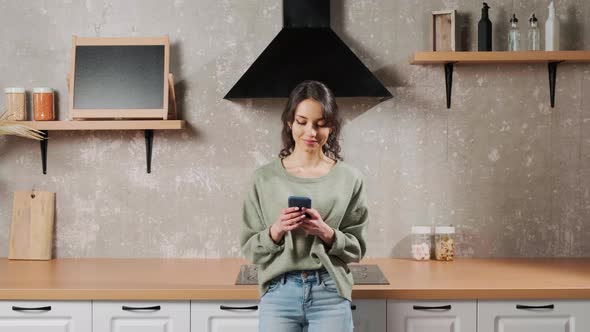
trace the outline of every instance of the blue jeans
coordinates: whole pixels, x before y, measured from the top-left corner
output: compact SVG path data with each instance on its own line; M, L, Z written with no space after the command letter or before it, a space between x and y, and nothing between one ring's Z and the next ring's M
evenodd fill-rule
M297 271L289 272L273 279L266 293L262 296L259 306L259 332L302 332L306 326L308 332L328 332L332 331L343 332L353 331L352 313L349 301L338 294L335 284L328 272L324 269L319 270Z

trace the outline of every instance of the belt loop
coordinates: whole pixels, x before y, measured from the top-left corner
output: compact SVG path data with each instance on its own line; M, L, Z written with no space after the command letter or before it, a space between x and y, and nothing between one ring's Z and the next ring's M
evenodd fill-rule
M320 270L316 270L316 281L318 286L321 285Z
M286 273L283 273L281 277L281 283L284 285L286 282Z

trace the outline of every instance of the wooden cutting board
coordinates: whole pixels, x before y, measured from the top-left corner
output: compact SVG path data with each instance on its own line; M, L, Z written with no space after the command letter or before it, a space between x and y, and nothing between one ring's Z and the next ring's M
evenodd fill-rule
M52 255L52 250L53 232L55 212L55 193L51 192L27 191L19 191L14 194L13 216L12 220L9 247L9 259L22 260L50 260Z

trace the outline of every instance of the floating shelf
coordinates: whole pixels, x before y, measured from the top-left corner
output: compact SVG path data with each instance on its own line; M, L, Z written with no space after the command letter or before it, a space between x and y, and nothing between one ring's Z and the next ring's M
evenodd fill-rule
M456 63L483 64L522 63L535 63L558 62L568 61L569 62L590 62L590 51L527 51L507 52L496 51L492 52L415 52L410 62L414 65Z
M135 120L131 121L125 120L91 121L81 120L79 121L19 121L18 123L25 125L43 132L45 139L40 141L42 158L42 164L43 174L46 174L47 164L47 146L49 134L49 130L55 131L86 130L144 130L145 134L146 150L146 155L147 173L151 173L151 166L153 139L153 130L179 130L185 127L187 121L181 120Z
M450 108L451 102L451 97L453 66L456 64L470 64L474 65L495 64L524 64L547 63L548 67L550 91L550 97L551 107L555 106L555 92L556 74L557 64L564 62L590 62L590 51L582 50L584 51L539 51L495 52L416 52L410 60L410 64L415 65L420 65L443 64L445 69L445 76L447 103L447 108Z
M123 120L101 121L92 120L92 121L77 120L75 121L18 121L22 124L40 130L123 130L177 130L185 128L186 121L182 120L135 120L131 121Z

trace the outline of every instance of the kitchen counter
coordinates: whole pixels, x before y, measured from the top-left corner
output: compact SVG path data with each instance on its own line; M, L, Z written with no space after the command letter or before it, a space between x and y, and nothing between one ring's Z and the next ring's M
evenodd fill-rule
M58 259L50 261L12 261L0 258L0 300L187 300L248 300L259 299L256 285L234 285L241 265L249 263L242 259ZM363 299L530 299L590 299L590 258L546 259L458 259L452 262L426 261L422 262L405 259L384 259L363 259L362 264L377 264L389 281L390 285L354 285L352 298Z

